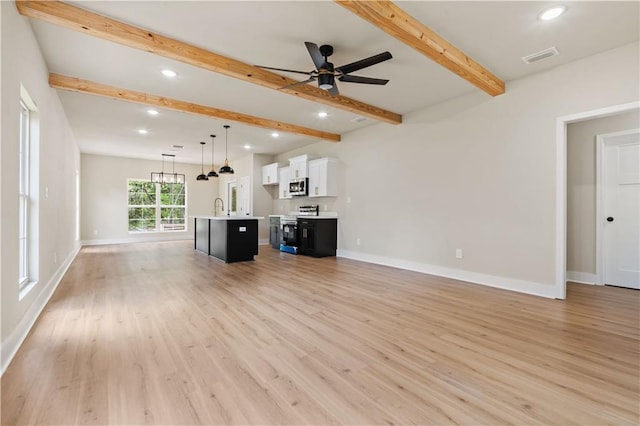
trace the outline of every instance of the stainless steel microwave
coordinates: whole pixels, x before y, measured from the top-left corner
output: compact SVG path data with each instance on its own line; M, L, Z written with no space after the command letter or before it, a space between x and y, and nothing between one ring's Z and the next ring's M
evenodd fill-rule
M302 178L298 179L290 180L289 185L289 194L292 196L304 196L308 195L308 178Z

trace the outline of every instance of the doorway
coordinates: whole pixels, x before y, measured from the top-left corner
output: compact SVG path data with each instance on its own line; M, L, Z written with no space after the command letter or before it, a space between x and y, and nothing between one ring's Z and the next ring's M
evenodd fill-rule
M597 262L600 272L601 284L640 289L640 129L607 134L597 136L598 199L597 204Z
M567 257L567 126L571 123L575 123L591 119L610 116L640 108L640 102L638 101L560 117L556 118L556 192L555 237L556 241L555 248L555 274L554 297L560 299L566 299Z

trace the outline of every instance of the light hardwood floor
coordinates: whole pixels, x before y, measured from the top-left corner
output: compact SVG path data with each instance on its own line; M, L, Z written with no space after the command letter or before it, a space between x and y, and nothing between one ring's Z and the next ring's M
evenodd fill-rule
M336 258L315 259L281 253L263 246L255 261L227 265L194 251L190 242L84 247L2 379L2 425L23 424L317 424L546 424L639 424L639 291L569 284L567 301L550 300L401 270Z

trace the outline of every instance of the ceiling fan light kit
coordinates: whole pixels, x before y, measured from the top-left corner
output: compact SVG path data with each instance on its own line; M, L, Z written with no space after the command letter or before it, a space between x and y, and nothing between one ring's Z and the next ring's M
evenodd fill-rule
M228 125L224 125L225 131L225 160L224 164L220 169L218 173L221 174L234 174L234 172L233 168L229 165L228 160L228 129L231 127Z
M265 69L308 75L309 79L284 86L279 89L286 89L312 82L317 80L319 88L327 91L332 96L336 96L340 94L335 81L336 76L340 82L380 85L386 85L390 80L350 75L350 73L369 67L392 58L392 56L389 52L385 52L354 62L335 68L333 64L327 60L333 53L333 47L330 45L323 45L319 47L314 43L310 42L304 42L307 49L316 68L315 70L309 72L279 68L269 67L256 65L257 67Z

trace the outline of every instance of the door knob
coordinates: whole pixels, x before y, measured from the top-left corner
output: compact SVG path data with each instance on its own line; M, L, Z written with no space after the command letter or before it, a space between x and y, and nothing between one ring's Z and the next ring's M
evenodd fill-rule
M614 220L614 218L610 216L605 219L609 222L613 222Z

